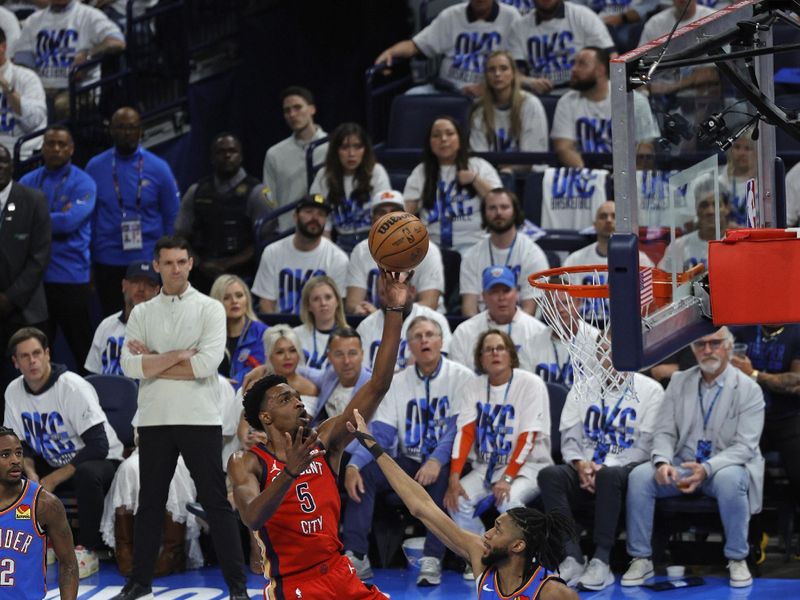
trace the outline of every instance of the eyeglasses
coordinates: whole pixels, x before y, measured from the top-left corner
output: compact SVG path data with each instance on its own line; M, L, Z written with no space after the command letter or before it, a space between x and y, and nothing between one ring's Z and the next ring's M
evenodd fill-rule
M482 355L491 355L495 353L502 354L508 352L508 348L504 346L497 346L493 347L486 347L481 350Z
M411 341L418 343L424 340L432 340L441 337L440 333L434 332L429 332L424 333L416 334L408 338L410 342Z
M692 343L692 347L696 350L701 351L707 344L711 350L717 350L721 347L725 340L721 339L713 339L711 340L699 340Z

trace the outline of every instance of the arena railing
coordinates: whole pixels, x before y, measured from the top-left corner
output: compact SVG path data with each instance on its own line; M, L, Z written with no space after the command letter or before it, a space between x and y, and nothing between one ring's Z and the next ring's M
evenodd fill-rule
M368 68L365 73L365 114L366 128L374 145L378 145L385 139L387 131L392 99L410 87L413 81L410 69L411 62L406 59L396 59L388 75L383 73L387 68L386 63L379 63Z
M27 173L41 166L42 162L41 149L34 150L31 155L23 159L22 156L22 148L28 142L42 136L47 128L40 129L18 137L12 150L14 173L14 179L18 180Z

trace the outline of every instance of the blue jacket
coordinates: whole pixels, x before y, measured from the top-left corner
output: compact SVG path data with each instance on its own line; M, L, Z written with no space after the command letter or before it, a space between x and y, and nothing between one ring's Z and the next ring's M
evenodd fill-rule
M259 321L248 321L240 336L235 350L230 358L230 369L229 378L235 381L234 389L238 391L246 374L255 367L265 363L265 355L262 337L268 326Z
M313 416L311 426L315 427L320 424L320 416L325 405L339 383L339 378L332 366L328 365L325 370L316 369L308 367L301 368L299 372L310 380L317 386L320 391L318 397L317 407L316 412ZM360 373L353 390L354 395L367 381L371 376L371 371L362 365Z
M84 284L90 281L90 248L92 225L92 214L95 208L96 194L96 186L89 174L70 163L52 172L43 166L23 176L20 180L21 184L41 190L47 198L52 226L51 258L44 276L44 281L50 283Z
M174 225L180 202L177 184L169 166L164 160L140 147L129 157L118 156L113 148L96 155L87 164L86 171L97 184L97 197L92 240L92 262L107 265L126 266L134 261L152 261L155 243L163 235L174 233ZM124 210L128 218L141 218L142 249L123 251L121 230L122 214L113 179L113 163L115 163ZM137 191L139 187L140 157L141 161L141 206L137 209Z

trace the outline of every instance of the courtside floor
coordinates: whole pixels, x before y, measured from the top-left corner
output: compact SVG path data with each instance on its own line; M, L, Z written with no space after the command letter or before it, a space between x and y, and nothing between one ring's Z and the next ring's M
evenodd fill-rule
M753 587L736 590L729 587L726 579L719 577L705 577L706 585L687 589L655 592L641 588L621 588L618 584L601 592L581 592L581 598L599 600L701 600L736 600L768 598L786 600L800 598L800 579L755 579ZM452 571L445 571L442 586L430 588L416 588L414 573L400 569L375 569L376 576L375 583L394 600L401 600L421 598L432 600L474 600L476 596L474 585L463 580L459 574ZM160 600L225 600L229 596L218 568L205 568L159 579L154 582L154 594ZM107 600L117 594L124 582L113 563L102 563L100 572L81 581L78 598L82 600ZM248 587L252 598L262 598L263 578L250 574L248 578ZM58 598L58 590L56 582L57 568L52 566L48 570L48 583L49 591L46 598ZM310 600L330 600L326 599L305 599Z

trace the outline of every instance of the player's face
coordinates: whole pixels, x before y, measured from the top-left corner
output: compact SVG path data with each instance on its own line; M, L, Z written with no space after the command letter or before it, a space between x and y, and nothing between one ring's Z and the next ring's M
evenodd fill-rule
M309 206L302 208L296 212L296 223L298 231L307 238L318 238L322 236L327 218L327 212L323 209Z
M15 435L3 435L0 439L0 481L7 485L13 485L18 483L21 479L23 468L23 455L21 442Z
M486 61L485 70L487 82L490 88L496 92L504 91L510 88L513 82L514 76L513 68L509 57L504 55L498 55Z
M159 257L153 262L154 268L161 276L164 288L166 293L171 294L181 293L185 288L188 283L189 275L193 265L193 259L189 255L187 249L173 248L164 248L159 251Z
M301 131L313 124L313 120L316 110L315 106L306 102L301 96L291 95L285 98L283 102L283 111L285 120L292 131L296 133Z
M493 232L502 233L509 230L514 224L514 209L512 201L506 194L492 193L486 197L485 211L488 229Z
M47 132L44 136L42 151L43 162L47 168L53 170L58 169L67 164L71 159L74 149L74 145L71 137L68 132L61 130L52 130Z
M240 144L236 139L230 136L225 136L216 141L212 154L212 165L216 173L223 178L228 178L234 176L239 170L242 164L242 156Z
M324 283L315 286L309 295L309 311L314 317L314 322L318 325L328 323L334 318L336 309L338 305L335 293L329 285Z
M489 334L484 339L481 348L481 364L483 371L491 376L496 375L511 369L511 357L503 338L496 334Z
M287 377L294 374L299 362L299 354L294 344L289 340L285 338L281 338L274 346L269 357L270 362L276 374Z
M437 327L431 321L420 321L407 334L408 346L415 360L415 363L423 366L437 364L441 356L441 352L443 343L442 335Z
M615 203L609 201L602 204L597 211L594 224L598 237L602 237L608 239L615 230Z
M225 290L223 297L223 304L226 313L226 317L230 320L237 320L246 317L247 301L247 295L241 284L237 282L232 282Z
M343 141L338 150L338 156L341 164L346 175L352 175L362 162L364 157L365 149L364 141L356 135L349 135Z
M352 338L334 337L331 341L328 350L328 358L341 383L347 387L353 386L360 372L363 359L363 351L360 340L354 337Z
M453 164L460 147L460 141L457 129L452 122L446 119L437 119L432 128L429 142L432 152L437 158L441 164Z
M731 348L731 344L723 328L712 335L706 336L692 343L691 347L699 366L703 372L710 373L715 373L720 371L726 367L729 360Z
M598 62L595 52L590 50L583 50L578 53L571 73L570 84L570 88L580 91L585 91L594 87L597 83L597 78Z
M287 384L280 384L271 388L266 392L262 410L259 417L264 425L275 427L279 431L294 434L300 426L307 427L311 420L311 416L307 412L298 392Z
M503 513L495 519L494 527L486 531L483 537L484 551L482 558L482 562L486 567L497 565L507 560L510 556L511 550L523 543L519 529L507 513Z
M499 323L505 323L509 322L516 312L518 294L516 288L507 286L502 284L498 284L483 293L483 298L492 319Z
M160 285L147 278L141 277L137 277L131 280L127 279L122 279L122 290L126 306L132 307L142 302L148 301L157 295L160 289Z
M17 344L14 355L12 357L14 365L22 374L26 383L32 388L37 389L45 382L50 373L50 357L49 348L44 349L38 339L30 338Z

